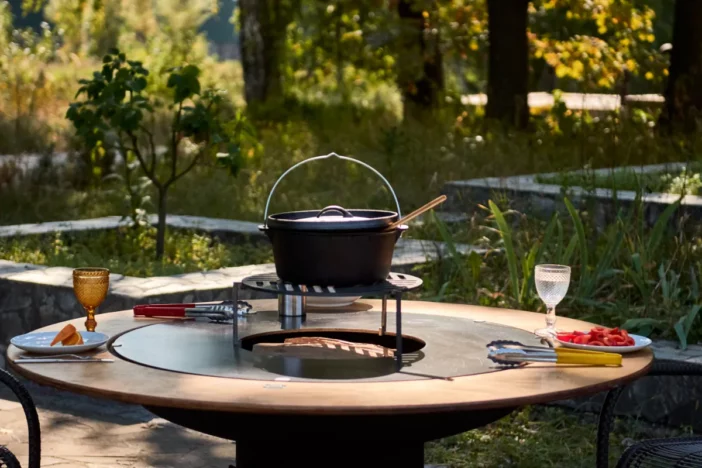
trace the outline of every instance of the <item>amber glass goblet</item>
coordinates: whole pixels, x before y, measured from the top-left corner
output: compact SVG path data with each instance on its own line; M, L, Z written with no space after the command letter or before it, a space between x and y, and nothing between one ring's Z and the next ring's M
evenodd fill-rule
M109 285L109 269L103 268L79 268L73 270L73 284L74 292L78 301L84 308L87 314L87 319L85 323L86 330L91 332L95 330L97 323L95 319L95 310L104 300L107 294Z

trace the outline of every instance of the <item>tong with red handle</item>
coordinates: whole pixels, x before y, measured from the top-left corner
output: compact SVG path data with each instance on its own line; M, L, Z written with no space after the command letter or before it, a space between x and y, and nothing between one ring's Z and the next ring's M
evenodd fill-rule
M225 301L215 304L197 304L193 303L173 304L150 304L136 305L133 309L135 317L188 317L219 318L230 319L236 315L248 315L254 313L252 305L245 301L238 301L236 305L231 301Z
M153 317L185 317L186 309L195 308L198 304L190 303L180 303L178 304L147 304L137 305L133 307L134 316Z

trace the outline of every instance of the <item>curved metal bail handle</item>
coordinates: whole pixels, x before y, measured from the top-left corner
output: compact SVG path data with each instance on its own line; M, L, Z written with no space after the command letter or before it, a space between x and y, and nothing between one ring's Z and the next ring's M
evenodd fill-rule
M296 164L283 173L273 186L267 200L264 215L264 225L267 225L267 222L269 207L272 197L278 185L287 174L302 165L312 161L332 158L333 157L359 164L369 169L382 179L392 195L397 208L398 218L399 220L402 216L399 201L392 187L387 179L377 170L368 164L359 160L332 152L332 153L325 155L313 157L302 161Z

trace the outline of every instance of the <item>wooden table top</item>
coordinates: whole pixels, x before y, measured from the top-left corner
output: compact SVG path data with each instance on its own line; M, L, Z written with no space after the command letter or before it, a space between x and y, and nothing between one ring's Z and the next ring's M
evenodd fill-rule
M557 366L549 364L533 364L526 367L454 378L450 380L433 379L395 382L351 383L336 380L327 382L286 382L276 385L263 381L203 376L172 372L139 365L114 356L115 363L18 364L14 362L23 352L11 345L7 353L9 363L16 372L33 381L76 393L142 405L248 413L291 414L339 414L418 413L511 407L559 400L598 392L637 378L647 372L652 362L653 353L648 349L624 356L622 367ZM413 301L403 301L403 313L416 313L463 317L506 325L531 331L544 325L544 314L477 306ZM98 330L113 337L139 327L164 321L157 319L134 318L132 310L98 315ZM559 317L558 326L563 329L588 329L594 325L586 322ZM84 317L46 327L40 331L57 331L68 323L73 323L79 330L83 328ZM275 307L270 300L251 301L255 307ZM361 300L377 310L381 307L379 300ZM98 355L110 355L107 350Z

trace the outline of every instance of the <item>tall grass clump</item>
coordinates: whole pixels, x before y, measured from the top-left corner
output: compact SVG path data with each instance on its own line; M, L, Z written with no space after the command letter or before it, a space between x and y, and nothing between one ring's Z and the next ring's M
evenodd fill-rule
M497 203L490 201L484 215L474 216L461 240L486 249L484 254L471 253L465 257L449 250L449 258L419 268L427 278L426 296L436 300L455 301L540 311L544 307L535 292L533 280L533 267L539 263L570 264L573 268L572 280L567 297L557 310L559 314L614 326L623 326L633 332L676 339L683 348L702 337L702 325L697 318L701 305L698 277L702 272L702 255L698 226L690 225L680 215L680 203L670 204L651 228L645 220L645 206L640 197L629 211L621 210L611 222L599 227L587 211L578 209L567 197L563 201L565 209L546 222L512 210L500 208ZM454 244L456 235L434 217L436 237Z

